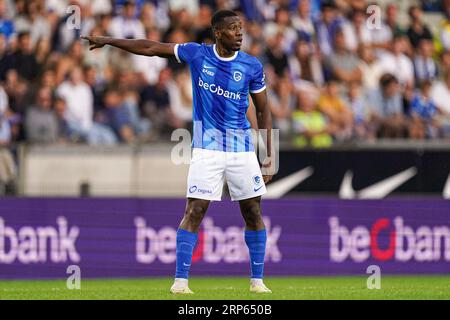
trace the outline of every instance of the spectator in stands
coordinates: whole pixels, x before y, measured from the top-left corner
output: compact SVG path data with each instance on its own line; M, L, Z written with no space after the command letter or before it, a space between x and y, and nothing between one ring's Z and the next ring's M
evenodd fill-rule
M47 38L40 38L37 42L35 48L35 52L36 60L37 62L40 67L41 71L44 66L51 63L49 60L51 55L51 44L49 39Z
M327 83L317 103L317 109L327 116L330 122L330 125L333 129L335 138L339 141L343 141L349 139L351 136L353 125L353 115L350 109L345 102L339 95L339 83L334 79L330 79Z
M420 88L416 91L411 103L410 110L413 121L419 124L414 127L412 132L410 132L410 138L422 139L427 138L435 138L439 137L439 125L436 117L437 115L437 108L434 102L430 97L430 93L432 82L429 80L425 80L420 83ZM418 127L421 130L417 130Z
M371 43L377 54L379 54L389 49L391 43L394 37L394 35L390 27L385 20L380 20L380 24L370 30L371 37ZM365 10L367 9L362 9Z
M167 85L167 89L169 94L169 98L171 113L174 119L174 124L176 128L190 128L192 121L192 109L193 97L192 86L190 82L190 76L189 71L185 69L173 73L173 79L169 81Z
M436 81L432 86L430 94L431 98L435 103L439 113L438 120L443 131L444 137L450 137L450 72L448 71L444 74L443 81Z
M336 7L333 1L326 1L321 4L321 15L319 19L315 22L315 31L319 48L321 53L325 56L327 56L331 54L333 50L333 40L335 31L339 27L342 22L338 17L338 12Z
M130 90L123 92L123 102L124 106L127 110L130 118L130 122L135 134L137 138L140 142L145 142L147 141L152 137L150 136L152 125L151 121L147 118L143 116L141 109L139 107L139 93L136 91ZM192 113L190 115L192 118ZM189 107L191 108L191 104Z
M443 51L440 55L439 68L439 72L437 73L441 76L445 75L448 72L446 71L450 71L450 50L446 50L448 51Z
M40 82L39 84L43 87L51 88L50 89L52 93L52 96L54 96L56 89L57 84L56 83L56 79L55 72L53 69L49 68L43 71L40 78Z
M391 32L393 37L400 36L405 34L405 30L399 25L398 8L397 4L393 3L388 3L385 10L386 14L386 18L385 22L387 26L391 29Z
M167 67L167 60L156 56L151 57L138 55L133 55L132 58L134 64L134 68L137 72L143 84L150 85L154 85L158 80L159 73L165 68ZM153 28L147 31L147 39L155 41L161 41L161 35L159 29Z
M286 76L284 77L276 78L272 89L268 91L268 98L270 109L272 113L274 128L280 129L280 136L283 138L288 136L291 130L291 116L292 112L295 107L295 101L294 96L295 92L294 87L289 78Z
M91 3L91 8L92 13L94 16L104 14L110 14L112 11L112 5L111 1L107 0L92 0Z
M4 35L7 41L15 35L15 27L13 21L7 18L7 14L6 9L7 11L6 5L6 1L4 0L0 0L0 34Z
M52 109L52 93L50 88L46 87L41 87L37 93L35 104L29 107L25 119L25 128L27 140L32 143L55 143L58 139L58 124L57 119Z
M356 52L360 45L370 46L372 42L372 34L371 30L367 27L367 18L365 10L355 10L350 13L350 22L344 25L345 30L347 30L345 39L347 48L352 52Z
M57 89L57 94L65 100L67 107L65 118L66 119L72 135L77 136L91 144L115 144L117 139L113 132L107 127L93 121L93 98L92 93L89 87L84 81L82 71L80 67L75 67L70 73L69 80L63 82Z
M194 27L195 41L199 43L207 42L211 42L214 39L210 22L213 14L211 7L205 4L202 4L199 9L199 13L196 20L194 18Z
M384 74L380 79L380 88L368 93L368 100L373 116L373 122L378 126L377 136L383 138L407 138L407 122L404 114L401 90L398 79L393 74Z
M414 48L418 47L420 40L422 39L433 40L432 34L430 30L427 25L422 22L423 12L419 5L414 5L409 8L409 14L411 22L407 32L408 37L411 43Z
M120 73L136 72L134 60L133 55L127 51L116 48L111 48L109 58L109 64L110 64L112 68L112 72L117 74Z
M11 64L10 68L17 70L18 75L29 81L35 80L39 72L39 65L36 59L33 47L32 46L30 34L29 32L23 32L18 34L18 47L16 51L10 55Z
M8 107L8 101L7 96L5 92L0 85L0 194L10 193L11 190L14 191L14 183L17 173L17 171L13 156L9 148L12 140L11 129L9 122L6 116L7 111Z
M442 47L443 50L446 51L450 50L450 1L446 1L449 3L449 11L445 16L442 23L441 24L438 37L439 43Z
M313 49L312 44L302 39L301 39L295 44L294 55L289 58L289 64L290 76L292 80L297 87L308 87L317 88L322 86L324 82L324 78L322 64Z
M129 142L134 142L136 137L131 123L131 118L127 108L124 106L123 99L123 95L115 88L110 88L105 91L104 96L104 112L106 119L106 123L115 133L119 137L121 141L131 143Z
M20 115L24 115L26 107L29 103L28 97L31 91L29 82L24 79L20 77L15 69L12 69L7 72L6 77L4 84L4 88L8 96L9 100L9 108L12 112Z
M67 54L62 55L58 60L56 66L56 80L58 84L64 81L68 73L74 68L78 66L83 66L84 54L83 47L79 39L70 44Z
M382 53L380 57L380 63L382 67L383 73L395 74L397 79L403 87L414 87L414 68L413 64L411 60L405 53L406 47L406 43L407 39L402 36L398 36L393 39L391 44L390 51Z
M64 99L57 96L54 100L54 113L56 117L58 125L58 135L57 133L58 141L56 142L63 143L64 143L68 141L73 138L78 138L71 134L70 128L68 123L66 119L65 120L66 108L66 103Z
M334 48L333 52L328 56L327 63L327 67L329 71L330 76L346 84L347 84L353 81L358 81L359 83L362 79L362 73L360 67L361 62L357 56L347 50L346 44L343 30L339 30L335 32L334 41Z
M265 55L270 66L273 71L279 76L284 76L288 71L288 56L284 50L283 44L284 42L284 38L283 33L279 32L273 37L267 39L267 47Z
M145 38L145 32L144 27L141 22L137 17L136 5L134 1L129 0L124 3L121 11L121 15L117 16L113 18L109 27L109 32L112 37L121 38L133 38L137 39L141 38Z
M167 135L170 133L172 128L174 128L172 119L173 115L170 108L170 101L168 89L168 84L172 74L171 70L166 68L160 72L158 82L154 85L144 87L141 93L141 100L143 113L149 118L152 124L153 132L152 134L156 137L160 134Z
M383 72L383 68L378 58L375 56L374 51L370 46L361 45L358 50L359 56L361 62L360 67L362 75L362 83L365 91L370 91L376 89L379 85L379 80Z
M110 80L112 73L112 67L110 61L110 47L106 47L101 50L89 50L88 45L81 50L83 50L83 54L82 58L85 65L92 66L97 70L97 76L101 79L106 81ZM90 34L92 36L100 36L106 34L100 26L95 26L92 30Z
M353 137L358 140L373 140L375 137L375 127L371 123L372 116L370 108L367 100L362 91L362 87L359 82L354 81L349 84L348 88L347 97L347 103L351 110L353 115Z
M298 37L308 42L308 43L312 43L312 42L315 37L315 33L314 24L311 13L311 0L299 0L298 3L297 10L292 19L292 26L297 31Z
M105 82L98 76L97 69L93 66L85 66L83 69L85 83L88 85L92 93L94 110L94 120L96 114L102 109L103 105L103 99L105 88Z
M80 35L89 34L94 26L95 24L95 20L92 15L89 2L83 2L75 0L70 0L69 4L78 6L80 8L81 12L80 12L82 19L79 20L80 25L75 27L70 28L67 26L76 22L72 12L67 12L67 5L63 6L62 10L62 14L58 15L58 19L52 39L52 48L58 52L65 53L69 49L73 42L78 40Z
M282 49L286 54L290 54L293 50L293 46L297 39L298 38L297 33L293 27L292 28L289 12L285 7L281 7L276 10L275 20L267 22L264 27L264 34L266 38L273 38L281 34L283 35L282 39L280 44Z
M413 61L414 65L415 77L416 82L419 83L425 80L435 80L438 76L438 67L437 63L433 60L434 50L434 46L431 40L426 39L422 39L419 41L419 45L416 51L416 54Z
M250 44L247 45L247 51L251 51L251 46L256 43L260 45L262 50L265 45L265 38L263 34L263 30L261 25L258 23L252 21L248 21L246 25L247 29L246 35L250 40ZM257 57L261 57L261 53L255 56Z
M4 81L6 78L6 74L9 68L8 62L9 58L7 50L7 40L4 34L0 33L0 81Z
M17 17L14 22L15 26L19 33L25 31L30 31L30 36L31 44L34 48L40 39L50 40L51 36L51 26L48 20L44 16L45 5L40 4L36 1L28 1L25 5L25 9L24 14Z
M317 148L322 148L331 146L333 142L332 135L331 135L333 131L330 126L325 115L317 109L308 92L299 91L297 95L297 107L292 116L292 124L294 135L294 145L298 147L304 147L309 146Z

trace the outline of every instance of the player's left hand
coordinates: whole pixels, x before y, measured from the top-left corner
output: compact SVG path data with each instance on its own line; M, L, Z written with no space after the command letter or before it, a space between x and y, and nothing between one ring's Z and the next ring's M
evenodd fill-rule
M264 174L265 172L268 173L270 172L269 168L271 168L272 164L271 160L269 159L268 161L264 161L261 166L263 175L262 175L264 183L266 184L272 179L273 175L268 174ZM264 170L265 169L267 170Z
M266 185L267 183L272 180L273 175L263 175L262 178L263 176L263 180Z

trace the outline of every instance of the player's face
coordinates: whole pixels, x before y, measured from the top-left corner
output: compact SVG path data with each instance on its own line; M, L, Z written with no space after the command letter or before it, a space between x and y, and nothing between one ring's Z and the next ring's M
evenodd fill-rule
M242 23L239 17L226 17L223 24L219 30L219 34L217 40L221 43L223 47L235 51L239 51L241 47L243 34L242 31Z

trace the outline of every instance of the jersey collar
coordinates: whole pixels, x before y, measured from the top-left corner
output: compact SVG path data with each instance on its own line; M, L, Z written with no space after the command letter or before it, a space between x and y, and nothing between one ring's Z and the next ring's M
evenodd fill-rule
M230 57L221 57L218 53L216 49L216 44L213 45L213 50L215 55L219 60L224 61L230 61L234 60L237 56L238 55L238 51L236 51L234 55Z

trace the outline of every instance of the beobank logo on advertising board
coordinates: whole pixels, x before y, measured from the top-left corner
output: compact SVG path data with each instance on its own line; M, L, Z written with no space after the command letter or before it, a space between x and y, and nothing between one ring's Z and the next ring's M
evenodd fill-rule
M421 225L416 228L410 227L402 217L396 217L392 220L387 218L381 218L375 221L369 228L365 226L360 225L350 229L340 222L338 216L333 216L329 218L330 235L330 260L333 262L343 262L347 260L351 260L355 262L363 262L371 258L380 261L390 261L407 262L411 261L422 262L450 261L450 227L446 225L435 226Z
M76 242L80 233L79 227L74 225L70 225L67 218L63 216L57 217L55 225L40 226L36 227L26 225L16 228L8 225L4 218L0 216L0 264L11 264L18 262L23 264L42 263L48 262L57 263L73 262L77 263L81 261L81 257L77 250Z
M243 227L231 226L224 228L214 225L214 220L208 217L203 220L202 226L198 234L198 239L197 244L194 250L192 261L194 263L201 261L209 263L217 263L221 262L230 263L240 263L249 261L248 250L244 240L244 231ZM149 226L144 218L140 217L135 217L136 237L136 259L138 263L148 264L158 261L165 264L175 263L176 259L176 238L177 230L169 226L165 226L157 230ZM281 235L282 229L280 226L271 226L271 220L267 217L263 217L267 232L266 261L275 262L281 262L282 258L282 254L278 247L278 241Z

